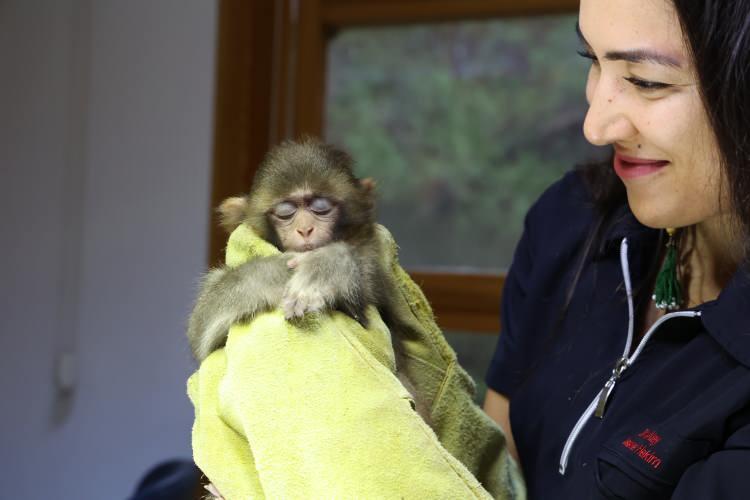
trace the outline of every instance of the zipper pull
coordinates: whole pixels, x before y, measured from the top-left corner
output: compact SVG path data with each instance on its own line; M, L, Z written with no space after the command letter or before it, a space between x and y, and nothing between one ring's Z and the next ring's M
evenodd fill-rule
M616 382L614 374L605 384L599 394L598 401L595 412L595 416L601 419L603 417L607 402Z
M598 396L598 401L595 412L595 416L600 419L603 418L607 403L611 395L615 385L622 373L628 366L628 360L626 356L617 361L613 370L612 375L607 381Z

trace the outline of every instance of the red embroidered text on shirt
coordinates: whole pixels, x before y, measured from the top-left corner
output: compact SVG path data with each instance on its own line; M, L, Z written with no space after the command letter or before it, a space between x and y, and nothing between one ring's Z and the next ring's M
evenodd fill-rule
M646 445L638 442L632 438L626 438L622 443L623 446L654 469L659 469L663 461L651 450L647 449ZM660 442L661 438L656 432L649 429L645 429L637 437L647 442L649 446L653 446Z
M656 432L652 430L647 428L637 436L644 439L648 442L650 446L654 446L661 441L661 437Z

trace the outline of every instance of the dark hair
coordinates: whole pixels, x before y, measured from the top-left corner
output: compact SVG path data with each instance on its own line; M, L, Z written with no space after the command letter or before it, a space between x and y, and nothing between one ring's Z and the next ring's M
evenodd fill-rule
M730 190L733 211L740 225L745 261L750 253L749 239L750 235L750 0L672 0L681 24L686 43L693 57L694 66L698 76L700 93L716 138L721 157L721 167Z
M698 79L700 95L717 142L721 160L720 168L730 190L731 209L736 218L743 250L743 264L747 266L750 259L750 0L672 0ZM616 221L612 219L618 207L627 202L624 186L611 168L612 158L605 162L582 166L580 171L591 193L597 212L597 219L581 252L580 260L562 309L562 316L567 311L583 268L592 251L596 250L608 226ZM661 256L656 253L643 284L653 282Z

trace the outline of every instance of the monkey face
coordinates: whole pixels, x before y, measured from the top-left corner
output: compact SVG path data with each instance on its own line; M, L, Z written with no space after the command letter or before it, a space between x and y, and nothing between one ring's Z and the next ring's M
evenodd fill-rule
M291 196L275 204L268 214L271 224L275 229L282 248L286 251L305 252L326 245L332 241L335 227L340 215L340 210L337 203L328 198L311 194L303 194L301 195Z

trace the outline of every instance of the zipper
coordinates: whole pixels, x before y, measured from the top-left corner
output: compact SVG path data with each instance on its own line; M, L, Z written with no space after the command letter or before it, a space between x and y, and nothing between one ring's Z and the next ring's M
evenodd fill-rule
M640 341L632 355L628 356L633 341L634 317L632 290L627 256L628 250L627 237L621 241L620 252L620 257L627 297L629 314L628 331L625 347L622 355L615 364L612 374L598 394L591 402L574 426L564 446L561 456L558 470L561 475L565 474L572 449L575 442L582 429L594 414L599 418L603 418L606 407L616 384L623 372L635 362L649 340L660 326L669 319L677 317L697 317L701 315L700 311L680 311L666 314L655 321Z
M597 397L596 409L594 415L598 418L603 418L607 403L617 381L628 366L628 359L623 357L616 362L612 375L607 381Z

